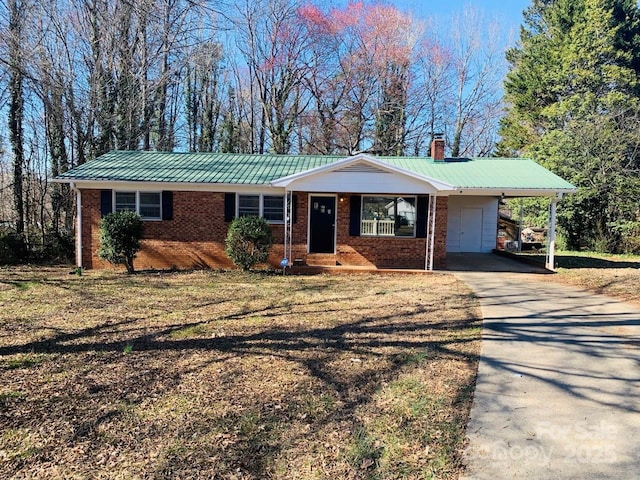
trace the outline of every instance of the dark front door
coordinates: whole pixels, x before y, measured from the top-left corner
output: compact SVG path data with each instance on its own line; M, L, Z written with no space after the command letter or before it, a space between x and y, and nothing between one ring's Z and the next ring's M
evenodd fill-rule
M335 222L336 214L335 210L336 204L335 197L315 196L311 196L310 203L311 207L310 220L310 253L335 253Z

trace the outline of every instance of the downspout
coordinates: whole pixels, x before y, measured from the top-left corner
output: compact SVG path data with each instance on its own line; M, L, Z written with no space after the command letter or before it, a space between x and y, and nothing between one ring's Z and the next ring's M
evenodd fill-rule
M287 263L285 263L285 258L290 262L288 255L289 232L290 212L289 192L285 190L284 203L285 201L284 210L284 234L283 257L282 262L283 274L285 270L286 272Z
M517 251L520 253L522 250L522 241L523 219L523 198L521 196L520 200L519 215L518 240L518 246Z
M289 212L289 252L288 257L290 266L294 265L293 264L292 249L293 237L293 222L294 214L293 195L293 191L290 191Z
M292 266L292 233L293 211L293 191L285 191L285 211L284 234L284 250L283 252L284 256L283 260L287 259L286 265L283 265L283 272L287 270L285 269Z
M82 215L81 192L79 188L78 190L73 182L71 184L71 188L76 191L76 206L77 210L76 215L77 215L76 236L76 263L77 267L81 268L83 267L82 260Z

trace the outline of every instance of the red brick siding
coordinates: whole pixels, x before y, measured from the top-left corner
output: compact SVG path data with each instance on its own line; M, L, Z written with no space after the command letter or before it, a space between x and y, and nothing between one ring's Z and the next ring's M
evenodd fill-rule
M99 228L101 216L100 194L100 190L81 190L81 200L82 208L81 212L82 218L82 265L86 268L99 268L107 265L98 258L96 253L99 243Z
M173 195L173 219L161 221L145 221L145 231L142 247L135 260L136 269L164 269L173 267L182 268L229 268L233 266L224 251L224 243L230 222L224 222L224 193L198 192L183 192L175 191ZM100 215L100 190L82 190L83 259L83 266L87 268L102 268L110 266L98 257ZM282 259L283 225L272 225L276 242L270 260L275 266Z
M438 269L442 269L446 268L446 243L448 212L448 198L445 197L437 198L436 209L435 247L434 252L434 268Z
M229 225L224 219L224 193L206 192L177 192L173 193L173 221L145 221L145 234L141 249L135 261L136 269L197 268L229 268L233 266L224 251L224 242ZM349 237L349 198L345 197L343 202L337 201L337 238L336 261L343 265L409 268L425 268L425 239L413 238L389 238ZM104 268L110 265L98 258L100 213L100 190L82 190L82 236L83 264L84 268ZM293 243L291 260L307 258L308 194L300 191L297 195L297 220L293 227ZM437 268L444 268L445 261L447 198L440 198L437 204L436 231L437 236L434 263ZM276 240L269 259L269 264L277 267L283 257L284 225L272 225Z
M296 222L292 226L292 251L291 260L292 262L297 259L305 259L307 254L307 243L308 221L309 208L308 205L308 193L295 193L297 201Z
M425 269L426 238L376 237L349 236L350 198L346 196L343 202L339 202L338 208L337 235L337 261L343 265L366 266L373 266L381 268L406 268ZM436 217L436 249L434 253L434 264L436 268L444 268L446 257L447 198L438 199Z

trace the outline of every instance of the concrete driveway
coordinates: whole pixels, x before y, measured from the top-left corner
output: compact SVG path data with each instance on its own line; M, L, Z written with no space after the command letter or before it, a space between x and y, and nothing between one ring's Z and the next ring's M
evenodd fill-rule
M465 479L640 479L640 311L629 304L555 283L551 274L531 273L531 268L509 260L490 255L477 259L476 271L472 270L472 261L462 259L468 268L452 263L456 275L470 286L478 295L484 316L482 349L475 395L467 431L469 443L465 453L467 468Z

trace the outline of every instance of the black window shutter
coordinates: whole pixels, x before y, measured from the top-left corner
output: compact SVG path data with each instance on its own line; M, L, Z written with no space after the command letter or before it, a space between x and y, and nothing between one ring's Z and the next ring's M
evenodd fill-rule
M292 201L291 199L292 205L292 223L296 223L297 221L297 195L293 194L295 195L292 195Z
M101 216L104 217L112 212L112 190L101 190L100 194L101 204Z
M352 195L350 198L350 217L349 236L360 236L361 210L361 196L357 195Z
M236 193L226 193L225 196L224 214L224 218L225 222L231 222L235 216L235 209Z
M173 220L173 191L162 191L161 197L162 207L162 220Z
M429 206L429 196L418 196L417 201L417 209L416 232L416 238L426 238L427 234L427 218Z

